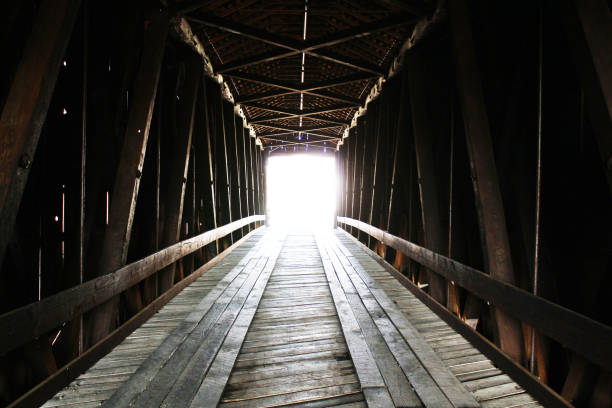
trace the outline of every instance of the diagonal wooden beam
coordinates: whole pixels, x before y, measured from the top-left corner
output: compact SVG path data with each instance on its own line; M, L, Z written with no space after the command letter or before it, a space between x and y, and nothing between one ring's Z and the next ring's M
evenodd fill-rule
M274 61L303 53L362 71L384 76L384 72L377 66L338 55L330 51L320 51L321 48L333 46L341 43L368 36L376 33L416 22L412 15L400 14L389 18L340 31L322 39L304 42L298 48L293 40L277 39L271 42L270 33L263 31L259 31L259 39L256 30L242 26L233 22L220 20L213 17L208 17L204 19L189 19L191 20L223 30L237 34L245 32L250 38L262 41L272 45L278 46L291 51L274 51L250 57L222 65L215 70L219 73L226 73L257 64Z
M342 43L374 34L379 32L388 30L410 24L416 23L418 20L412 15L402 13L377 21L360 25L356 27L339 31L324 38L307 41L306 46L303 51L306 52L317 50L321 48L333 46Z
M283 50L281 51L275 50L273 51L241 59L221 65L215 69L215 72L222 74L255 65L275 61L299 54L300 52Z
M360 74L354 74L343 77L311 84L296 84L291 82L278 80L253 74L243 73L229 73L227 75L236 79L244 80L295 92L303 92L305 93L325 88L339 86L371 79L378 77L375 75L358 73Z
M106 227L98 269L95 273L100 276L113 272L125 264L129 245L132 226L149 131L157 92L157 88L169 25L167 16L160 15L149 23L145 32L141 61L134 87L134 94L127 122L123 146L121 151L112 193L109 223ZM117 298L101 305L91 312L89 344L95 344L108 334L114 321L114 310Z
M456 69L456 80L463 118L472 174L472 178L486 268L492 277L507 284L515 285L515 277L502 197L500 191L489 122L486 108L467 6L463 0L454 0L448 3L451 39ZM519 363L523 362L524 355L521 325L517 320L498 308L493 310L496 326L496 336L502 350Z
M257 103L248 103L243 105L269 111L278 114L285 115L284 117L272 116L267 116L263 118L251 121L249 123L256 123L269 120L274 120L295 117L307 117L348 109L354 108L354 106L350 104L345 104L333 106L326 108L313 109L300 111L301 110L279 108Z
M273 129L290 132L296 132L308 133L315 132L320 130L324 130L338 128L343 126L336 125L332 125L312 127L299 127L281 126L272 124L266 125L260 125ZM263 136L266 134L261 134L258 136Z
M217 17L209 13L205 16L200 14L197 18L186 15L187 20L228 32L281 48L287 49L295 52L303 49L304 41L298 41L262 30L257 29L252 27L229 20Z
M268 116L262 119L257 120L253 121L249 121L249 124L256 124L262 126L268 126L268 124L272 125L274 124L269 122L275 122L280 120L289 119L294 119L300 116L298 115L292 115L288 116ZM350 121L344 121L326 117L315 115L308 116L303 117L339 126L350 126Z
M25 46L22 58L18 65L0 117L0 266L2 263L7 244L10 239L40 135L47 113L59 72L61 59L64 55L80 5L80 0L46 0L41 2L38 14L34 22L32 31Z
M335 149L337 144L337 140L339 140L339 137L335 140L329 140L307 141L294 142L276 143L271 143L265 144L264 148L275 147L288 147L302 145L306 145L323 148L326 147ZM329 144L323 144L327 142Z
M280 131L282 132L275 132L260 134L258 134L258 137L263 138L271 138L284 137L291 136L295 138L299 138L296 134L297 132L286 132ZM340 138L340 136L334 135L328 135L316 132L312 133L313 132L308 132L308 138L305 133L300 136L304 139L309 140L309 136L313 136L324 139L335 139ZM278 140L284 140L283 138Z
M260 101L277 97L299 93L299 91L277 90L258 94L248 95L236 99L236 104L243 104ZM303 92L312 96L333 100L337 102L349 104L353 106L361 106L362 102L357 99L327 91L320 90L318 91L313 91Z
M177 112L177 130L172 145L172 154L169 158L164 196L165 207L164 224L161 246L166 247L176 243L180 238L187 173L189 165L194 119L200 80L202 70L200 61L188 61L183 86L183 93ZM159 292L164 293L174 284L175 264L171 264L159 272Z

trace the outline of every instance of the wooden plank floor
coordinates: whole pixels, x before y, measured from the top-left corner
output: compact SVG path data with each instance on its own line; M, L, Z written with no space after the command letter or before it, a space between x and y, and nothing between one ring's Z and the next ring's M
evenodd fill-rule
M446 365L472 394L483 407L497 408L506 407L541 407L539 403L509 377L494 366L494 364L440 318L404 287L381 265L383 261L376 255L362 245L346 232L338 229L335 233L336 239L352 257L350 261L359 265L372 277L398 307Z
M348 351L313 236L309 234L290 234L286 238L282 252L273 271L222 397L220 407L257 407L290 405L295 406L334 406L348 404L355 407L365 406L363 393Z
M268 407L289 406L313 407L416 406L443 407L476 406L493 407L540 406L536 401L395 280L372 253L343 231L317 235L293 232L286 235L261 228L221 262L195 281L111 352L46 403L45 407L139 406L144 407Z
M162 309L128 337L108 354L43 405L43 407L99 407L114 394L117 389L128 380L132 375L143 363L162 343L168 336L201 302L219 283L230 272L239 264L245 264L253 257L262 244L262 239L266 230L262 228L253 232L251 236L218 264L204 274L169 302Z

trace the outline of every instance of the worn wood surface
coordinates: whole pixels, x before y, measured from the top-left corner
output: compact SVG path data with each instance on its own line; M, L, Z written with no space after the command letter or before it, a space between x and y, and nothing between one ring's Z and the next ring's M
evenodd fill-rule
M120 293L164 267L192 252L228 234L233 230L253 222L263 220L265 216L255 215L218 228L180 242L133 263L127 265L114 272L92 280L39 301L7 313L0 315L0 329L5 335L0 338L0 354L7 352L32 339L41 335L84 312Z
M335 237L344 247L344 251L352 264L362 268L374 282L397 307L417 332L425 341L443 363L455 376L481 406L499 406L508 407L523 403L529 406L541 406L535 399L499 369L477 349L440 318L401 284L378 262L373 258L374 254L370 252L354 238L347 233L338 230ZM515 399L507 397L511 394Z
M178 336L172 336L173 331L182 326L188 325L187 318L201 312L212 298L218 297L222 288L227 286L233 275L240 271L257 252L263 231L257 229L249 238L214 267L201 276L172 300L160 311L135 331L90 369L75 380L46 403L44 407L63 406L98 406L110 398L113 393L129 380L131 376L157 349L165 343L173 341ZM89 395L94 391L103 389L109 391L102 396L99 392Z
M89 370L46 403L44 407L83 406L201 407L206 406L237 407L286 406L425 406L434 407L539 405L533 398L402 286L352 238L342 232L315 236L311 233L292 233L279 235L268 229L257 231L221 263L196 280L158 313Z
M477 270L431 251L359 221L338 216L338 222L351 225L373 236L387 245L407 255L417 262L433 270L482 299L488 301L523 321L535 327L542 333L556 340L584 356L594 363L603 367L612 368L612 352L608 345L612 343L612 329L587 317L513 286L492 278ZM592 333L588 340L580 333ZM561 325L555 323L561 321L567 324Z
M468 12L466 3L462 0L449 2L449 18L453 52L455 59L458 95L461 108L470 163L476 208L478 217L486 271L494 278L514 286L516 281L503 203L495 159L489 122ZM501 349L512 357L516 362L522 363L524 355L520 322L501 309L493 309L492 313L496 327L497 339Z

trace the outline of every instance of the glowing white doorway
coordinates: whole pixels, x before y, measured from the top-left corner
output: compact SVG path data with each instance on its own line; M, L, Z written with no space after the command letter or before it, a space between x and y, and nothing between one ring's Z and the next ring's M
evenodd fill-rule
M267 219L266 223L270 226L312 230L333 228L336 208L337 186L336 164L334 156L307 154L273 156L268 159L266 171L267 189Z

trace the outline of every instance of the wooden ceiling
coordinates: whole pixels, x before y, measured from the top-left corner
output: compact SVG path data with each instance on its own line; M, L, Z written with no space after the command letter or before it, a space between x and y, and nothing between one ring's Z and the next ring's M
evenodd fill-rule
M377 82L388 74L391 65L418 22L433 13L433 6L427 1L376 0L309 0L229 0L197 1L185 0L174 4L177 13L187 19L193 32L202 44L216 74L222 75L234 98L235 103L240 105L248 123L264 146L274 149L305 144L315 147L336 147Z

